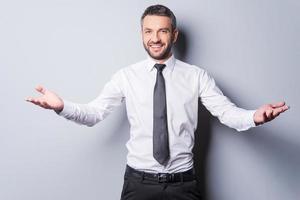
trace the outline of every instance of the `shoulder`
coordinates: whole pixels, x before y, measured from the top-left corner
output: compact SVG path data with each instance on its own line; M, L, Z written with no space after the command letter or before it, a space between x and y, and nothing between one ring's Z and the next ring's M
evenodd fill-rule
M176 61L175 67L177 70L181 70L185 72L192 73L196 75L200 75L200 76L204 74L207 74L207 71L201 67L200 67L196 65L190 64L180 60L176 59L175 63Z
M123 71L125 73L136 71L142 70L146 70L145 69L147 65L147 60L142 60L127 66L122 68L121 71Z
M119 77L126 76L126 74L134 72L139 70L145 68L146 62L146 60L143 60L126 66L124 66L120 68L114 73L113 77Z

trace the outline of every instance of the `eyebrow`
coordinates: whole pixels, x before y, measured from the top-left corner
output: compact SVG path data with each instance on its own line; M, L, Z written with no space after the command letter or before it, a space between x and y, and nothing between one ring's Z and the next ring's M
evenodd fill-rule
M161 30L170 31L170 29L168 28L160 28L162 29L158 29Z
M168 28L160 28L158 31L164 30L167 31L172 31ZM148 28L144 28L144 30L152 30L154 29Z

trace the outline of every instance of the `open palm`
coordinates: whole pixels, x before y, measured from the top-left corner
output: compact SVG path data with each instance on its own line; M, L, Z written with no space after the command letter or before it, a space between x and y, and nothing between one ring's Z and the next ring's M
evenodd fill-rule
M64 104L63 105L63 100L56 94L53 92L48 90L42 86L38 85L35 89L42 94L41 96L37 97L29 97L25 100L27 101L37 105L46 109L52 109L56 111L56 112L60 112L63 108Z
M284 103L286 102L279 102L277 103L271 104L267 104L262 106L258 109L257 110L254 115L254 121L256 125L259 125L265 123L274 119L279 115L289 109L289 107Z

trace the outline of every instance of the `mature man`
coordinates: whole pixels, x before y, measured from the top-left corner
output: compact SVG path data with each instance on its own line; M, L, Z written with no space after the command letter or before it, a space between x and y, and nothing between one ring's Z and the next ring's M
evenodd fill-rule
M204 106L223 123L240 131L246 130L257 125L262 124L273 119L288 109L284 102L265 105L256 110L246 110L237 107L225 97L216 85L214 79L204 70L200 68L175 59L171 51L173 44L177 41L178 31L174 14L167 7L160 5L155 5L147 8L143 14L141 20L142 36L145 49L149 55L148 59L142 61L119 70L105 86L100 95L94 100L87 104L77 104L62 99L57 95L41 86L35 88L43 95L37 98L29 97L28 101L47 109L52 109L61 116L80 124L91 126L104 119L115 107L120 105L125 99L130 128L130 138L127 144L128 151L126 171L121 199L125 200L153 200L160 199L183 200L202 199L194 176L192 150L194 143L194 132L197 126L198 98L200 98Z

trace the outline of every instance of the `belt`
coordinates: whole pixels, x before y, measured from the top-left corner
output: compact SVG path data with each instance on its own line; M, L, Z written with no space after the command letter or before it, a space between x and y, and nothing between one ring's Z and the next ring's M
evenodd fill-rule
M127 165L125 174L129 175L130 176L142 179L156 182L160 183L177 182L182 182L195 180L195 174L193 169L188 170L188 171L177 173L150 173L136 170L131 167Z

